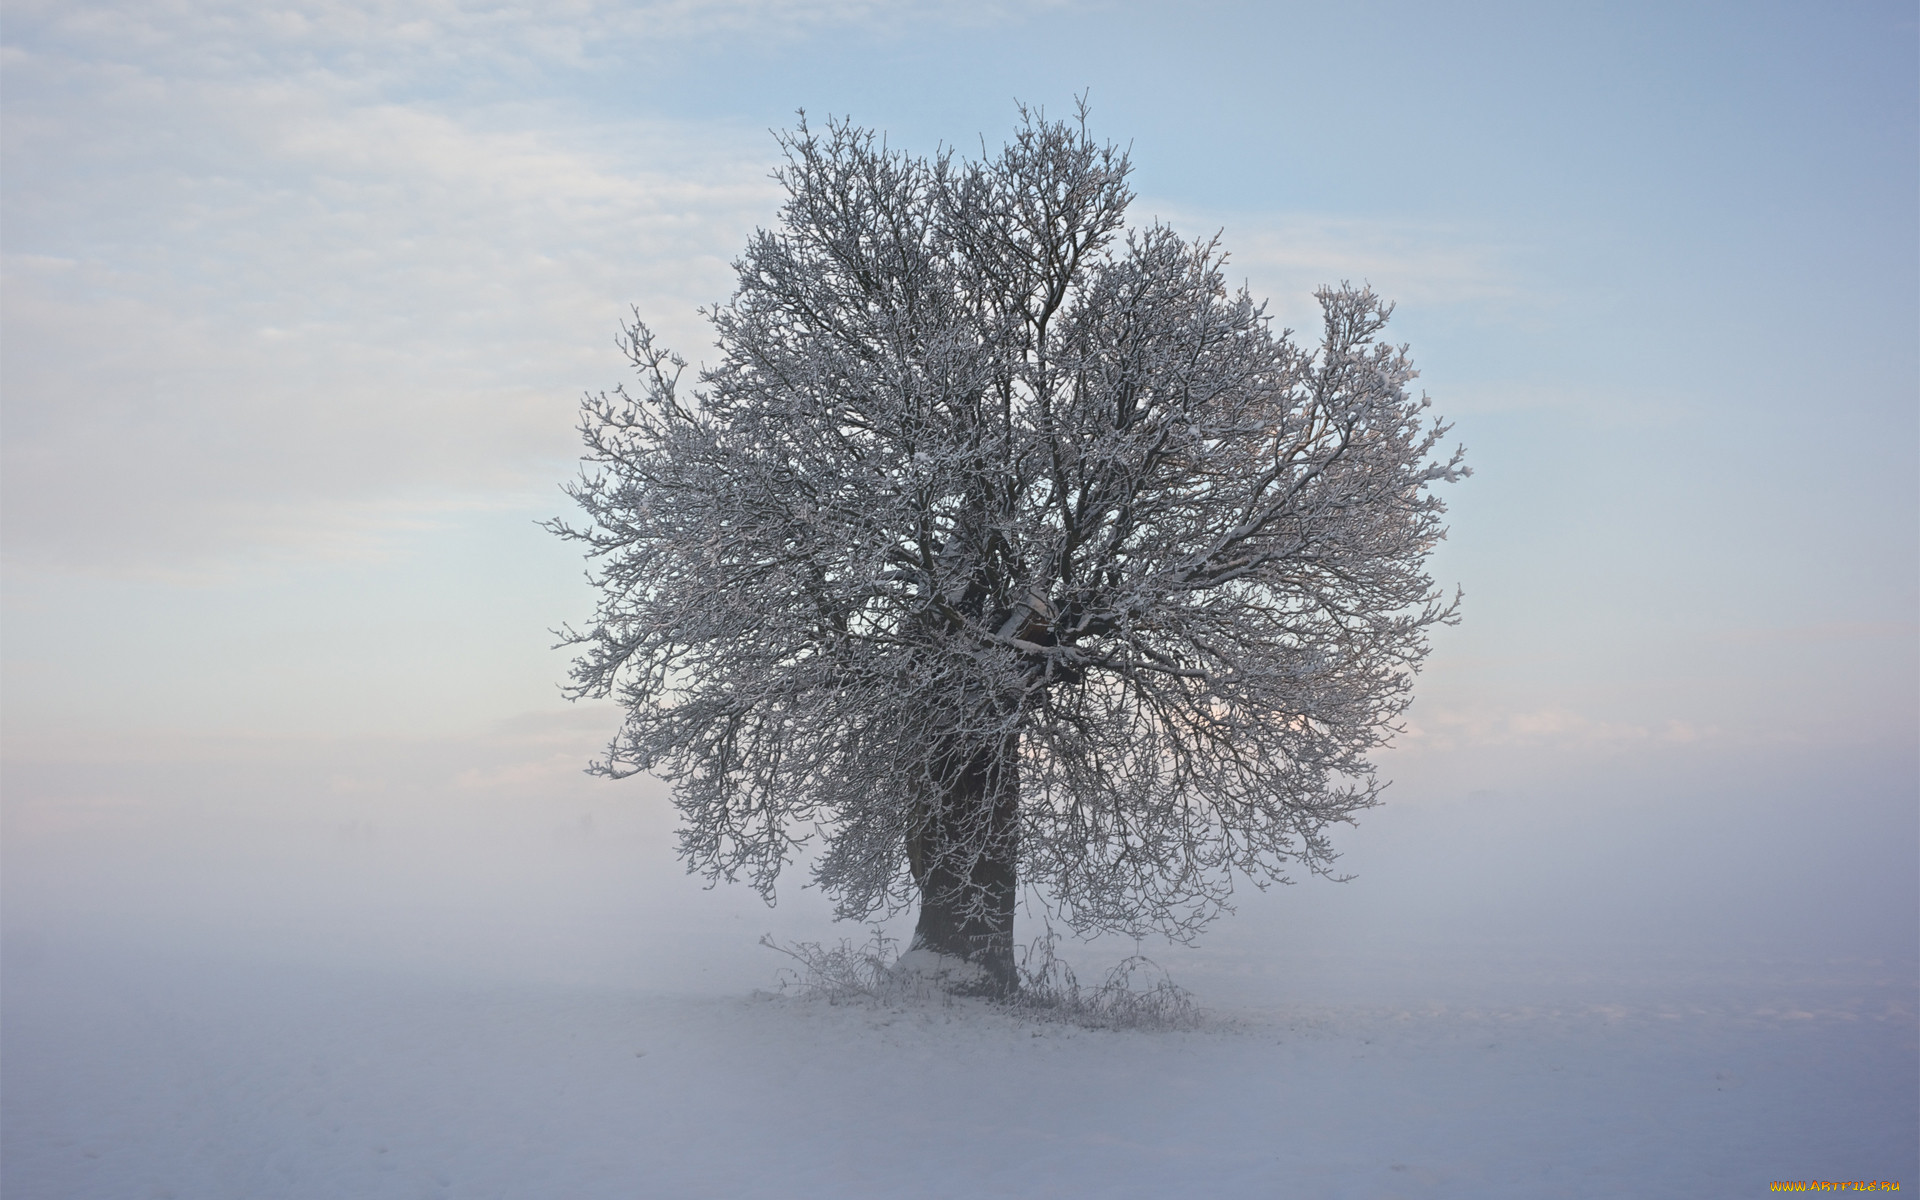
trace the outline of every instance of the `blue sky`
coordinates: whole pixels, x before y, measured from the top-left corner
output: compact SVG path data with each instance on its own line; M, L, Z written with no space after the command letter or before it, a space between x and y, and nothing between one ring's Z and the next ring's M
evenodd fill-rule
M1441 633L1407 731L1385 761L1403 805L1525 795L1539 846L1562 845L1623 793L1702 814L1702 780L1741 780L1779 858L1811 815L1834 855L1858 841L1911 845L1920 682L1920 308L1915 15L1911 4L1355 5L934 4L741 0L710 4L18 3L2 31L5 171L0 184L4 322L5 756L82 776L103 761L228 761L298 741L307 768L321 748L497 739L502 728L557 730L500 770L565 789L613 717L561 703L547 629L588 611L576 560L532 524L562 510L578 396L622 379L613 338L629 305L696 360L705 346L695 306L727 296L730 258L775 210L773 137L796 109L851 116L911 150L999 143L1020 100L1062 113L1086 93L1096 133L1132 145L1138 217L1224 238L1236 271L1290 324L1306 322L1315 285L1361 279L1401 303L1394 322L1477 472L1452 492L1453 530L1435 573L1466 588L1465 624ZM1907 904L1912 866L1892 862L1860 905ZM87 788L49 786L8 800L53 811Z

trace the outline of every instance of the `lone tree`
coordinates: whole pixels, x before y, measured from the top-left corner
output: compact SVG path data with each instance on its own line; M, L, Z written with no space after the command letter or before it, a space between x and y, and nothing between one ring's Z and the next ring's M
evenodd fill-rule
M780 223L749 241L732 301L708 311L719 359L683 389L684 366L636 319L623 340L642 385L584 401L584 474L568 489L590 521L550 528L585 545L600 595L594 622L561 635L580 649L568 695L618 698L626 719L596 773L656 772L675 784L682 856L711 879L747 879L770 900L779 870L815 837L814 879L852 919L920 904L912 949L951 984L997 994L1017 988L1011 932L1022 884L1070 928L1190 936L1227 904L1236 872L1260 884L1330 868L1329 827L1378 802L1370 758L1409 701L1430 628L1456 619L1423 567L1444 526L1433 484L1465 475L1460 453L1435 457L1447 425L1425 419L1406 350L1377 340L1391 309L1363 287L1320 290L1325 330L1317 350L1299 349L1246 292L1227 290L1218 240L1188 242L1163 225L1126 228L1128 158L1072 123L1024 111L1017 135L994 158L910 157L845 121L784 134Z

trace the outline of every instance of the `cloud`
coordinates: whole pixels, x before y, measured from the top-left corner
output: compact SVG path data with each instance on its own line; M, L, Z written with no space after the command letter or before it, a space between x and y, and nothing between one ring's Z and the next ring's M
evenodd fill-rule
M115 64L78 65L14 51L7 139L5 534L15 562L145 573L267 547L349 547L460 504L497 505L503 493L550 489L573 449L572 412L580 393L623 377L612 339L629 302L637 304L695 356L704 337L693 310L731 290L727 258L775 205L765 134L684 122L581 123L559 108L522 105L458 109L355 100L330 79L170 79Z
M1370 284L1377 293L1395 302L1431 309L1468 305L1509 305L1529 295L1512 260L1515 250L1456 227L1401 220L1345 218L1307 213L1220 213L1178 209L1144 197L1134 205L1136 213L1156 213L1188 237L1223 233L1223 245L1230 253L1229 280L1246 279L1257 298L1266 298L1277 320L1311 337L1320 327L1320 312L1312 293L1319 287L1347 282Z
M1920 624L1910 621L1836 621L1773 627L1751 627L1722 630L1714 635L1712 640L1741 645L1817 645L1829 643L1871 641L1892 643L1910 651L1920 633Z
M1604 755L1657 745L1680 746L1719 739L1720 729L1675 718L1645 722L1602 720L1559 705L1530 710L1505 710L1483 707L1425 706L1418 720L1406 720L1403 734L1395 738L1395 750L1445 752L1466 749L1507 748L1540 749L1560 752Z
M130 3L25 0L9 6L9 42L73 49L88 56L159 63L201 76L260 74L260 67L340 70L370 81L444 71L468 76L486 70L575 69L601 62L647 62L647 52L669 43L723 38L736 43L778 44L840 27L883 34L932 25L974 27L1021 22L1040 10L1073 7L1063 0L1018 5L994 0L661 0L637 3L614 0L548 0L538 3L443 0L308 0L267 5L235 0L140 0Z

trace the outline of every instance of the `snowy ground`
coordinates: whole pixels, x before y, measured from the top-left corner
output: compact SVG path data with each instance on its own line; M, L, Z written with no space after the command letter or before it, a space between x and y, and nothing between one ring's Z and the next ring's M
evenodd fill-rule
M672 997L615 987L432 982L271 964L45 950L12 955L6 979L5 1193L10 1197L265 1197L1696 1196L1758 1195L1773 1178L1916 1179L1913 1011L1871 989L1827 989L1836 1007L1752 1009L1706 1003L1511 1008L1300 1004L1218 1013L1196 1033L1097 1032L1015 1019L971 1003L888 1008L737 996Z
M59 798L57 810L10 802L0 1004L0 1189L8 1200L288 1197L1683 1197L1760 1195L1772 1180L1894 1180L1920 1187L1920 1066L1913 959L1875 954L1873 941L1904 950L1905 912L1877 934L1830 908L1807 938L1743 939L1693 895L1638 882L1644 921L1616 894L1608 923L1570 901L1619 871L1613 848L1589 875L1571 835L1545 872L1473 899L1473 881L1432 875L1439 829L1468 817L1407 808L1375 825L1402 840L1354 841L1354 859L1398 890L1313 884L1249 902L1198 951L1154 950L1210 1012L1196 1032L1096 1032L1014 1018L975 1003L884 1008L766 996L782 960L753 944L763 928L789 938L834 933L804 901L769 912L738 890L702 891L675 874L656 810L465 798L403 808L290 795L280 808L107 803L111 787L60 798L45 781L16 774L13 794ZM1758 889L1732 898L1783 930L1808 897L1774 911ZM1076 950L1085 977L1132 948L1099 942ZM1699 936L1659 940L1661 921Z

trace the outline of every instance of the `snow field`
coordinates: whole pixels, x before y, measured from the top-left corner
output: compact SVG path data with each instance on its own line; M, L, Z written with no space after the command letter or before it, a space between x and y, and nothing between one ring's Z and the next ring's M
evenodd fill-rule
M1869 989L1809 1007L1696 1004L1509 1007L1283 1004L1214 1013L1201 1031L1174 1033L1092 1031L1015 1017L973 1001L884 1008L770 996L670 996L599 984L517 985L72 945L12 947L4 983L4 1195L29 1198L609 1197L1730 1196L1757 1194L1778 1178L1915 1178L1915 1034L1911 999Z

